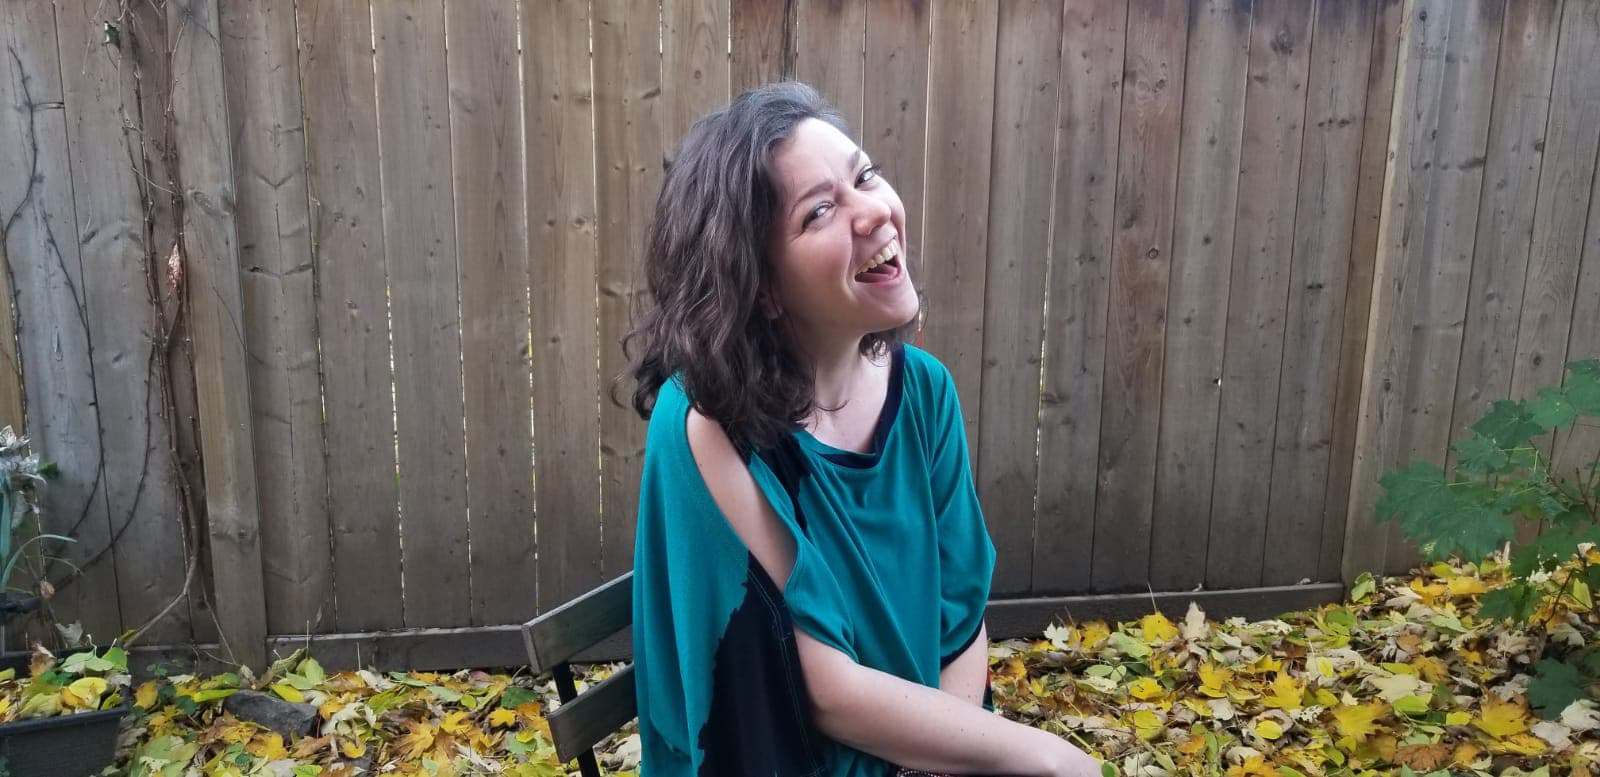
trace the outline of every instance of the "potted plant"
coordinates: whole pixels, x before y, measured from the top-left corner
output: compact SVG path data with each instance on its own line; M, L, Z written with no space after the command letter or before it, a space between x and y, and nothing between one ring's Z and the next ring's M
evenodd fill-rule
M0 777L83 777L98 773L112 762L119 722L126 709L126 691L131 682L126 651L119 647L70 653L60 658L42 646L36 646L26 661L10 661L0 668ZM6 427L0 429L0 564L0 640L4 640L5 628L15 616L36 610L42 600L36 593L11 590L11 578L19 563L35 545L48 541L71 542L70 538L41 531L36 489L55 474L55 467L28 451L28 440Z

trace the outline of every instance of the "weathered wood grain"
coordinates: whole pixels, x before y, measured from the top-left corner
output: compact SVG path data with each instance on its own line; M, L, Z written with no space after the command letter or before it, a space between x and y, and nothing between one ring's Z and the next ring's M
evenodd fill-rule
M1443 462L1468 290L1473 234L1454 225L1469 223L1477 214L1492 92L1479 87L1494 77L1504 4L1498 0L1466 3L1418 3L1405 24L1402 66L1397 78L1390 164L1374 285L1365 374L1346 536L1346 578L1366 569L1403 573L1417 558L1396 534L1398 526L1372 527L1380 474L1418 457Z
M532 331L535 497L539 532L538 597L540 611L548 610L602 581L600 504L597 311L597 230L593 96L587 39L589 4L577 2L542 3L522 17L527 54L524 104L527 142L527 215L532 305Z
M1398 62L1402 59L1401 32L1404 9L1403 0L1378 0L1375 22L1360 154L1357 163L1359 180L1339 356L1339 375L1334 415L1327 490L1322 513L1323 533L1317 579L1341 578L1348 582L1363 569L1363 560L1346 566L1345 544L1361 392L1364 385L1364 368L1378 234L1383 214L1389 135ZM1364 545L1350 549L1358 555L1371 549ZM1370 515L1361 518L1370 524ZM1350 577L1343 576L1354 568Z
M796 78L813 86L841 112L853 134L859 135L863 120L864 42L868 0L798 0L796 19L794 74Z
M1173 240L1172 271L1167 306L1169 321L1163 358L1161 404L1151 528L1150 583L1159 590L1188 590L1204 582L1226 322L1240 176L1246 92L1251 41L1251 3L1232 0L1212 0L1196 7L1189 21L1181 152Z
M730 5L731 90L735 94L769 82L781 80L794 72L793 38L796 7L796 0L742 0ZM598 20L602 15L615 16L615 12L604 12L598 4L595 12Z
M987 249L998 7L985 2L954 2L934 6L931 17L924 237L922 271L926 298L923 331L926 347L949 368L957 386L974 472L978 467L983 311L977 301L984 299Z
M1595 175L1597 151L1600 147L1600 82L1591 75L1600 52L1600 3L1567 2L1563 8L1543 154L1546 162L1539 178L1527 272L1520 309L1510 393L1513 397L1531 397L1542 387L1558 385L1563 380L1567 346L1572 329L1590 188Z
M398 444L398 479L403 565L405 623L409 626L459 626L470 622L466 475L464 447L457 237L455 228L443 3L413 0L372 4L373 15L384 240L388 268Z
M919 286L925 282L921 265L926 137L929 47L931 10L926 0L876 0L867 4L866 33L867 40L862 123L856 130L859 142L895 189L904 203L912 280Z
M1322 503L1327 491L1328 455L1338 384L1339 353L1360 170L1347 160L1359 159L1376 2L1318 3L1314 23L1290 275L1261 582L1267 585L1290 585L1307 578L1316 579L1324 533Z
M1285 318L1293 253L1299 171L1307 98L1313 3L1302 0L1258 4L1253 18L1243 143L1250 151L1242 161L1227 316L1205 581L1211 588L1236 588L1260 584L1271 481L1259 474L1271 471L1279 386L1284 355Z
M1121 0L1099 0L1095 3L1069 4L1063 11L1060 106L1058 110L1053 229L1045 318L1038 451L1038 489L1032 588L1037 593L1080 591L1089 589L1094 528L1111 249L1122 96L1126 3Z
M74 215L74 182L69 153L68 117L57 49L57 30L54 9L47 4L9 3L0 6L0 55L5 57L4 80L0 84L0 238L12 291L27 412L26 426L15 429L32 437L32 452L57 463L62 474L42 496L43 526L50 532L84 537L93 547L70 546L58 549L70 562L81 563L108 542L110 530L97 416L82 409L94 407L96 392L91 355L91 330L80 255L79 228ZM86 630L99 636L121 631L114 562L108 553L105 562L89 569L50 603L57 618L82 619ZM71 572L65 564L55 564L48 577L59 582Z
M985 287L977 487L998 557L991 590L999 596L1029 591L1032 583L1035 496L1037 489L1037 446L1043 316L1049 266L1054 165L1041 163L1055 154L1059 85L1061 8L1047 1L1002 5L998 22L996 68L1003 76L996 81L988 224L992 230L988 245Z
M248 375L248 353L242 321L238 237L234 209L236 185L227 120L227 108L217 6L214 0L200 0L186 5L167 5L168 38L172 46L172 73L183 81L173 88L174 141L179 149L178 175L184 195L182 247L194 332L195 372L205 478L209 549L216 616L224 645L233 660L258 668L265 665L266 614Z
M1189 5L1175 0L1141 0L1130 4L1124 72L1113 246L1110 261L1110 294L1099 450L1100 484L1096 498L1092 583L1097 590L1109 592L1145 587L1149 574L1149 554L1167 306L1185 70Z
M660 26L659 8L623 0L593 3L596 154L600 304L600 388L601 511L604 535L603 574L612 577L632 568L639 482L643 460L646 424L631 408L632 379L623 375L629 365L620 343L647 297L643 255L646 231L660 187L667 150L659 124L662 92L661 57L653 42ZM610 392L614 379L617 404Z
M532 432L525 419L531 399L528 347L530 333L526 212L520 201L525 190L521 99L515 1L446 4L447 54L460 301L471 561L471 623L500 624L524 621L536 612L536 600L526 586L536 579Z
M294 6L285 0L263 2L221 5L229 117L237 180L240 277L247 347L254 445L260 509L269 519L262 524L262 553L268 629L273 633L307 633L334 628L334 602L318 350L318 339L306 169L306 153Z
M317 298L321 350L333 574L337 582L337 627L341 632L403 626L400 534L388 290L388 261L385 247L371 18L367 4L320 0L303 0L296 5L311 209L311 229L319 290Z

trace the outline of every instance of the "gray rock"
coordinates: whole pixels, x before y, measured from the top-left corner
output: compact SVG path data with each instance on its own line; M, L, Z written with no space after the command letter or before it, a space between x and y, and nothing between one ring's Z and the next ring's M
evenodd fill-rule
M287 702L270 693L247 690L242 690L226 698L223 708L239 719L254 722L282 735L287 740L296 736L304 736L310 734L317 717L317 707L311 704Z

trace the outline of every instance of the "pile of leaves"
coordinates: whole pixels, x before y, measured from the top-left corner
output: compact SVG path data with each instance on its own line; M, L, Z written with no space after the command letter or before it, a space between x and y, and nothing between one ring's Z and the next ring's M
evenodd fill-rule
M1600 770L1600 710L1573 664L1600 667L1595 614L1587 587L1565 588L1578 593L1545 600L1533 621L1519 624L1479 617L1482 596L1504 583L1508 570L1503 560L1477 564L1436 563L1412 578L1360 579L1348 602L1271 620L1211 622L1194 606L1178 624L1157 613L1113 628L1097 622L1051 627L1042 640L1005 642L993 648L996 705L1012 717L1074 739L1129 775L1202 775L1549 774L1591 775ZM1600 552L1590 548L1555 575L1564 579L1600 562Z
M91 651L71 653L60 659L42 647L34 649L27 674L22 676L15 667L0 670L0 723L113 709L122 705L130 682L126 651L114 646L99 654Z
M1053 625L1041 639L1004 641L991 648L995 701L1002 714L1073 739L1124 775L1280 776L1421 774L1547 775L1600 773L1600 706L1570 666L1597 659L1597 617L1587 591L1546 600L1530 623L1512 624L1479 617L1482 595L1505 582L1509 570L1502 559L1479 564L1437 563L1411 577L1359 580L1346 603L1260 621L1210 621L1195 607L1178 623L1156 613L1121 625L1091 622ZM232 674L169 678L138 685L120 757L120 773L141 777L213 776L351 777L355 774L575 776L575 766L556 764L545 715L557 701L549 678L477 672L423 673L325 672L313 659L296 656L281 662L259 680ZM242 687L261 687L286 699L317 704L321 723L315 735L292 741L228 714L222 700ZM601 765L614 775L634 774L639 759L639 739L630 727L602 745ZM1600 563L1600 553L1591 548L1569 567ZM584 679L595 683L615 668L598 665Z

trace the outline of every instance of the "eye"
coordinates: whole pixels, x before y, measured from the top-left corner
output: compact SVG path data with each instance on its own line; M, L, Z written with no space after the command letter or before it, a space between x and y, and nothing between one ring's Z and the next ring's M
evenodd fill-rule
M883 171L882 167L877 165L867 165L858 176L856 183L857 186L870 182L878 180L882 177Z
M832 207L832 203L825 202L820 204L807 213L802 222L802 229L806 228L817 219L823 216Z

